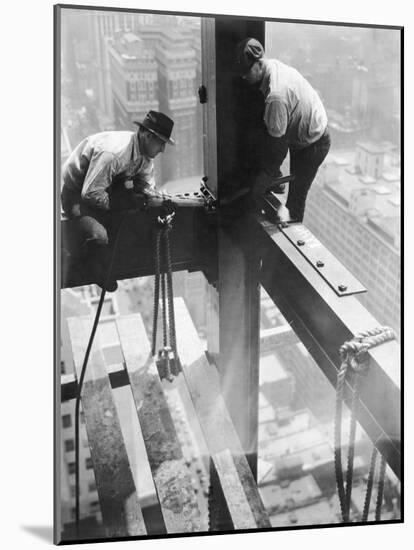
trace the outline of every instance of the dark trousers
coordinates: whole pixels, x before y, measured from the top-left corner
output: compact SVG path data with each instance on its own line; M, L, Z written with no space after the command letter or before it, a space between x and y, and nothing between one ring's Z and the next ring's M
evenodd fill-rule
M76 220L77 246L79 250L81 258L84 259L91 255L91 251L95 249L103 254L109 242L108 232L109 226L109 217L107 212L97 210L89 207L83 203L81 197L70 197L62 190L62 204L63 210L69 219Z
M121 230L123 215L112 215L115 211L119 212L135 206L136 198L132 190L128 189L114 181L109 193L110 207L109 211L93 208L84 202L79 192L72 191L71 186L63 185L61 196L62 208L65 214L76 222L76 243L69 252L75 264L80 262L84 270L88 272L99 286L106 284L109 269L113 269L115 251L114 247ZM111 289L111 280L107 288Z
M121 211L136 206L136 198L132 190L123 188L125 186L117 185L112 188L110 192L110 211L93 208L84 203L79 193L75 193L63 185L61 197L63 211L71 219L76 219L79 245L82 249L87 249L95 246L101 248L105 247L113 241L114 237L117 232L120 221L120 217L111 216L110 212Z
M329 151L331 143L329 132L326 130L322 137L314 143L300 150L290 148L290 172L294 177L294 181L289 184L289 191L286 206L289 209L290 215L294 220L301 221L303 220L307 195L313 181L319 168Z
M313 181L319 168L326 156L330 148L331 139L327 128L320 139L308 146L302 149L295 149L289 146L285 138L277 138L270 136L265 130L261 134L261 139L259 140L261 152L261 157L260 164L265 172L276 179L282 175L280 167L287 154L288 150L290 154L290 172L294 179L289 185L289 191L286 205L289 210L292 219L299 221L303 220L307 195Z

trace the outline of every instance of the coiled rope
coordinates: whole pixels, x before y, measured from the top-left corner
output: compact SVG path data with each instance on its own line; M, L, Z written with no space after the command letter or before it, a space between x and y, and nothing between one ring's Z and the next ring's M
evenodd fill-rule
M350 516L356 429L356 421L360 399L360 393L361 379L366 375L368 367L368 349L395 338L395 332L390 327L379 327L374 329L362 332L349 341L344 343L339 350L342 363L337 375L336 398L335 431L335 444L334 459L336 480L341 511L342 520L345 524L350 521ZM353 391L351 407L350 426L347 459L346 484L344 486L344 480L342 462L342 410L345 382L350 368L353 374L351 387ZM378 452L375 446L372 453L363 513L363 521L367 521L373 485L376 461ZM381 456L381 462L377 493L376 514L376 519L380 520L386 464L385 459Z

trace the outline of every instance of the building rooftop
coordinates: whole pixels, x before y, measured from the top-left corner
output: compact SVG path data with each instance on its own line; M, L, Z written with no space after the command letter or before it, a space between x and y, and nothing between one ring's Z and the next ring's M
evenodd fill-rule
M324 499L314 503L298 508L293 511L276 514L270 517L271 523L273 527L280 527L291 526L295 524L299 525L328 524L338 522L338 518L334 508L333 508L328 500Z
M371 147L371 151L380 151L384 153L384 169L378 180L362 174L356 169L354 163L355 151L349 150L331 151L325 161L325 165L333 164L338 171L337 181L330 181L324 184L326 191L338 201L344 208L349 208L355 193L359 193L369 197L370 204L365 210L365 217L359 216L361 222L365 223L381 237L388 234L387 242L395 247L399 241L400 233L400 169L396 164L394 154L390 152L390 148L382 144L377 146L364 144L364 146Z
M275 353L271 353L260 357L260 384L274 382L286 379L290 377L289 373L287 373L280 360Z
M326 445L326 437L321 431L316 428L310 428L305 430L299 431L292 434L286 434L280 437L269 440L263 444L263 448L267 456L271 456L277 458L286 455L290 455L296 453L303 453L306 449L311 449L320 445Z
M307 475L291 482L288 487L283 488L279 485L275 484L265 486L260 488L260 494L266 507L272 509L279 509L283 512L287 507L292 509L313 501L317 498L321 498L322 494L315 480L311 475Z
M129 44L132 43L138 42L142 43L142 42L141 38L137 35L131 32L127 32L123 34L123 38L125 42Z
M130 32L125 32L116 39L111 40L109 44L113 51L115 51L123 60L136 60L155 61L154 52L146 46L144 41L134 33Z
M374 142L367 141L361 142L363 141L356 142L356 146L361 148L370 153L375 154L381 154L386 152L386 150L383 144L379 144Z

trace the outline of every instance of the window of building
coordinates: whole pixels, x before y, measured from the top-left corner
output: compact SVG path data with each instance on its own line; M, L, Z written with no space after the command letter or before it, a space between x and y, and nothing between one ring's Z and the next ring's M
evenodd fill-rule
M62 415L62 427L64 428L68 428L72 426L72 419L70 414L64 414L66 415Z
M75 443L73 439L67 439L69 440L65 440L64 444L65 450L65 452L70 452L74 450L75 448Z
M96 484L94 480L93 482L89 482L88 487L89 492L93 492L96 491Z
M93 501L90 503L90 507L91 511L96 511L100 508L100 504L99 501Z
M93 463L91 457L87 457L85 460L85 465L86 469L93 469Z
M75 474L76 466L75 462L69 462L67 466L68 466L68 473L71 474Z

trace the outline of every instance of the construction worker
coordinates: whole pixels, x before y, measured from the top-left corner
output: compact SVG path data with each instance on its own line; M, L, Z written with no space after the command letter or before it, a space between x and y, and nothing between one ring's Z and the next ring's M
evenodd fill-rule
M268 59L260 42L253 38L247 38L237 44L236 53L236 68L242 79L251 87L258 88L263 98L262 121L260 126L255 128L254 145L260 152L253 157L260 162L254 179L252 191L254 195L260 195L267 189L274 186L276 178L281 177L280 167L289 149L290 157L290 171L295 180L289 184L289 191L286 203L292 219L299 221L303 220L307 194L319 167L330 149L330 138L327 126L327 116L320 97L305 78L295 69L275 59ZM284 192L284 184L275 192Z
M63 211L71 219L76 218L81 248L81 258L85 265L88 273L92 273L95 283L109 291L115 291L118 285L114 279L105 284L109 264L108 237L114 234L114 227L111 227L110 210L135 207L138 196L169 196L155 189L153 158L165 150L166 143L174 145L171 135L174 123L169 117L162 113L150 110L142 121L134 121L138 126L137 132L129 131L114 131L102 132L85 138L73 151L65 163L62 172L63 183L61 197Z

